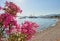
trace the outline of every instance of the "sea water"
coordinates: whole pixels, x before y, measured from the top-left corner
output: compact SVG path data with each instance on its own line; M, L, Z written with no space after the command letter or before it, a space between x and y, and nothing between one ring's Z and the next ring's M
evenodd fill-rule
M29 21L36 22L39 26L37 29L37 31L40 31L41 29L48 28L50 26L52 26L56 24L57 20L58 19L52 18L27 18L21 19L17 18L18 23L20 24L27 20Z

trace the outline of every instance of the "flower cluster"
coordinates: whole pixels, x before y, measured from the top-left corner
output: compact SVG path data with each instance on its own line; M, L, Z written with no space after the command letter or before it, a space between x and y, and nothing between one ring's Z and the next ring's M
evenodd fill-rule
M29 40L36 31L35 31L38 26L39 25L34 22L26 21L23 23L22 22L21 32L27 35L26 39Z
M18 12L22 13L22 9L21 11L20 7L16 6L17 5L12 2L7 2L6 0L5 5L5 7L3 9L0 5L0 11L1 9L5 10L5 12L13 15L16 16L17 12Z
M2 32L4 29L6 32L8 32L8 30L5 30L6 28L10 28L9 29L9 32L11 28L12 30L12 26L16 26L17 25L17 21L13 19L15 18L14 17L10 14L4 13L0 15L0 28L4 27L3 28ZM1 34L1 33L0 32L0 34Z
M31 39L34 34L35 34L36 30L36 29L38 26L39 25L34 22L26 21L25 22L21 24L21 27L20 25L17 27L16 28L15 32L16 30L17 32L11 34L9 40L11 41L15 41L16 38L16 41L25 41Z
M16 16L17 12L20 12L21 14L22 10L12 2L7 2L6 0L5 7L4 8L0 7L0 11L1 9L5 10L5 13L0 14L0 37L3 36L4 36L4 32L5 33L8 35L8 39L6 36L7 39L3 40L1 40L1 38L0 39L0 41L5 41L5 40L10 41L25 41L31 39L32 35L34 35L36 31L36 29L38 26L39 25L34 22L26 21L24 23L20 24L19 25L15 19L17 17L13 17Z

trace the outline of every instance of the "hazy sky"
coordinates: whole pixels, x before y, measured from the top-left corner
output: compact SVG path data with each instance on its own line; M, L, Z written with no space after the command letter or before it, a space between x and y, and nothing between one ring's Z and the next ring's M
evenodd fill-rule
M12 1L18 5L19 6L20 6L23 11L23 13L21 15L21 16L24 15L22 16L26 15L24 16L36 15L34 16L38 15L37 16L50 14L60 14L60 0L9 0L7 1ZM1 0L3 1L0 0L0 5L4 5L4 2L7 0Z

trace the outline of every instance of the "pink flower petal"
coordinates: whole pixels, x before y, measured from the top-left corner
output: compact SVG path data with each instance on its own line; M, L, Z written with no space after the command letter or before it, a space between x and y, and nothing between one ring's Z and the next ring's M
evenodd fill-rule
M0 7L0 11L2 9L1 5Z

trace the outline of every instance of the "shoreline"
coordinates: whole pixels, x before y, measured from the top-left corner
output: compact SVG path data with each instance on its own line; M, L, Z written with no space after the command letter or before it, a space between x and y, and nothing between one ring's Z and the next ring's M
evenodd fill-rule
M49 30L50 30L56 26L58 22L60 22L59 20L60 20L60 19L58 19L57 19L55 24L53 24L50 26L46 28L42 29L39 31L36 32L39 33L45 32Z
M38 32L36 32L35 37L34 37L29 41L56 41L57 38L60 38L60 20L59 18L55 26L51 26L45 29L41 30Z

